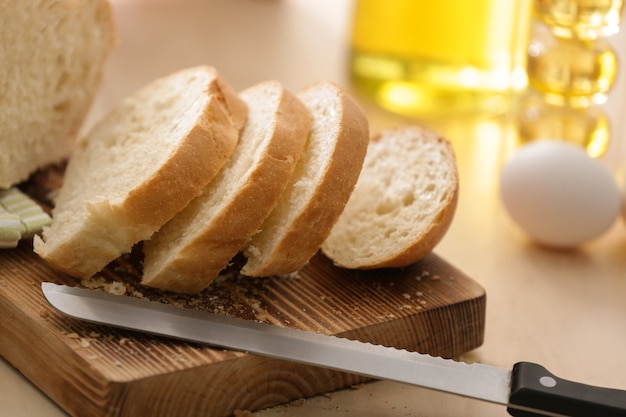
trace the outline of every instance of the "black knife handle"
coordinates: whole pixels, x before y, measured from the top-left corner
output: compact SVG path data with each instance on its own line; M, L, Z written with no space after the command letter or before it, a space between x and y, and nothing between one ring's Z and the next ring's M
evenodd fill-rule
M514 365L511 377L511 390L509 402L508 413L515 417L538 417L553 414L571 417L626 417L626 391L592 386L560 379L541 366L533 363L521 362ZM529 410L543 410L545 414ZM517 407L527 408L527 410L519 409Z

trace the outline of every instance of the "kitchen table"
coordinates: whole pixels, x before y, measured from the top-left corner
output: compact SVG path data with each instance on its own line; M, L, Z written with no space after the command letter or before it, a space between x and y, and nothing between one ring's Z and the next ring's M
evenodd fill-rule
M368 115L372 132L390 126L414 123L426 124L448 138L454 144L460 175L460 198L453 224L435 252L483 286L487 294L486 332L483 345L458 359L508 367L521 360L540 362L554 373L568 379L626 390L626 226L621 218L607 233L575 251L551 251L532 244L508 217L498 197L499 170L518 145L515 118L509 115L475 118L450 117L445 120L412 120L382 111L355 91ZM106 80L86 122L85 130L125 95L156 77L184 67L204 63L213 65L238 90L266 79L277 79L294 91L312 82L327 78L351 90L347 66L352 0L112 0L119 27L119 43L108 64ZM469 416L496 417L508 415L503 407L392 382L378 381L256 412L260 416L425 416ZM15 417L37 416L58 417L67 415L7 362L0 359L0 415ZM626 145L614 143L605 161L617 175L626 156Z

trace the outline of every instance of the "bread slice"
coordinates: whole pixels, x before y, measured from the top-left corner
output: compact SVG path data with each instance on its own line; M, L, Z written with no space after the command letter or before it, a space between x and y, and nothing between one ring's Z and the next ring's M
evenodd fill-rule
M7 188L25 179L38 168L67 156L103 77L105 62L116 41L115 26L110 7L106 0L81 1L69 0L50 1L32 0L7 0L2 3L2 23L0 27L1 50L0 91L0 188Z
M71 156L53 213L52 225L44 230L42 238L35 238L34 249L44 259L67 274L82 278L90 277L123 253L129 251L136 242L146 239L188 204L219 171L235 147L238 139L238 126L242 125L247 109L245 105L211 66L186 69L157 80L126 98L90 131L86 137L79 141Z
M430 252L445 234L453 218L458 196L458 176L455 156L451 144L436 133L418 126L407 126L384 130L374 138L370 145L360 178L343 214L322 246L322 250L337 266L355 269L366 269L388 267L403 267L418 260Z
M248 105L249 113L237 146L230 159L219 174L205 189L202 195L194 200L149 240L144 243L144 274L141 284L180 293L196 293L208 286L254 234L271 211L289 180L307 140L311 119L307 108L278 82L266 81L244 91L239 95Z
M292 273L300 269L317 252L341 213L357 181L365 155L369 138L368 122L364 113L352 98L339 87L329 82L320 82L306 88L297 95L309 110L312 116L312 129L305 149L292 178L276 207L243 251L247 261L241 270L242 274L252 276L263 276Z

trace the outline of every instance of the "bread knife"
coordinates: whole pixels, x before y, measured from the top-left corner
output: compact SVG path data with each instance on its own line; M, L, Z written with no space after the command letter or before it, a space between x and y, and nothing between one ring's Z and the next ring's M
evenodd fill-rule
M377 379L391 380L503 405L511 416L529 417L533 416L572 417L600 416L605 417L626 417L626 391L583 384L559 378L540 365L528 362L518 362L509 370L479 363L470 364L413 352L348 339L215 314L127 296L121 296L99 291L44 282L42 288L44 296L53 307L65 315L85 321L218 347L247 352L264 356L342 371Z

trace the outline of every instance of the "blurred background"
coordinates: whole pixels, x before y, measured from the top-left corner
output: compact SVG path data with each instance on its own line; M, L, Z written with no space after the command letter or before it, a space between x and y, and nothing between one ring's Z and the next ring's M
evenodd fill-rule
M396 0L382 2L374 0L233 0L226 2L214 0L112 0L119 23L119 44L110 61L108 79L92 113L92 122L125 95L157 77L186 66L208 63L215 66L239 90L265 79L277 79L294 91L322 78L331 80L353 91L372 115L374 130L381 125L416 121L436 127L460 119L497 119L515 124L520 140L525 141L547 136L576 142L617 170L626 151L621 143L625 134L626 91L623 58L626 48L624 31L618 31L623 13L623 0L483 0L439 2Z

